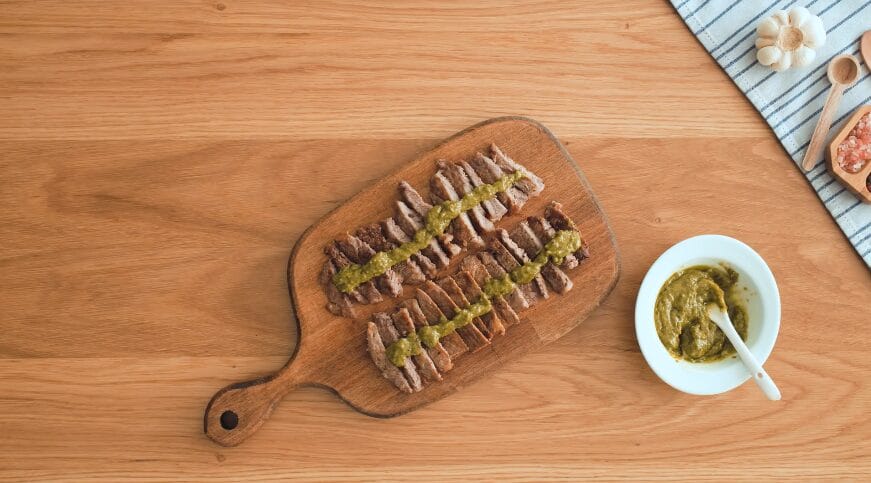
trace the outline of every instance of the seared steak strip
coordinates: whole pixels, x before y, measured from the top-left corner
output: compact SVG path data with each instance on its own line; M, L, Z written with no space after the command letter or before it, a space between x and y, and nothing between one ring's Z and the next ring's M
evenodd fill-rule
M526 220L538 238L544 243L549 242L555 235L556 231L544 217L530 217ZM573 254L566 256L560 267L567 270L573 269L578 266L579 262L578 258Z
M383 233L382 225L378 223L374 223L361 228L355 233L358 238L369 245L377 252L388 251L398 246L397 244L388 240ZM408 259L393 266L393 270L400 276L402 283L406 284L415 285L423 282L426 278L421 268L417 263L415 256Z
M514 241L525 253L530 259L536 257L539 252L544 248L544 243L536 235L526 221L523 221L515 228L510 233L510 239ZM569 291L572 287L572 283L568 276L558 267L551 262L549 262L541 268L541 275L557 293L563 294Z
M450 356L440 341L435 346L431 348L424 346L430 358L441 373L443 373L451 370L453 366ZM399 307L406 309L409 313L414 324L415 330L419 329L424 326L429 325L425 316L421 310L417 300L413 298L400 303Z
M373 317L385 346L388 346L400 338L399 334L394 326L390 316L382 312L373 314ZM416 392L422 390L422 383L414 363L410 357L406 357L402 370L405 377L412 389Z
M559 230L577 230L575 224L566 216L562 210L562 206L559 202L552 201L545 210L545 217L554 229ZM582 240L581 248L575 252L575 255L579 261L589 257L589 249L587 244Z
M420 354L412 356L419 373L426 381L440 381L442 378L426 350L422 350ZM414 323L407 309L401 308L392 314L393 323L401 337L405 337L416 331Z
M479 287L483 286L490 277L486 268L477 256L469 256L461 261L460 268L464 273L468 273ZM517 314L502 296L498 296L491 299L495 313L504 325L510 326L520 322L519 318ZM468 290L464 289L467 293L467 298L469 295ZM458 284L462 285L458 279Z
M376 324L368 321L367 332L368 350L376 366L385 378L392 383L404 393L411 393L414 392L400 369L394 365L387 359L386 352L386 348Z
M438 285L432 281L428 281L423 284L422 289L431 299L437 306L446 319L450 319L454 317L459 308L446 292ZM474 352L478 350L486 344L486 340L480 332L471 325L458 330L453 334L458 334L464 342L468 348ZM462 330L471 327L473 332Z
M447 179L461 198L473 191L474 187L460 164L442 162L441 166ZM483 207L480 204L473 207L469 212L470 218L481 234L485 234L493 231L495 227L491 220L487 216Z
M472 167L487 184L492 183L505 175L504 171L491 159L478 152L470 162ZM530 197L516 186L513 186L504 192L498 194L497 197L503 205L508 208L509 213L517 213Z
M389 218L381 222L381 226L386 239L393 244L400 245L410 241L409 237L399 226L393 218ZM420 253L416 253L409 259L416 262L425 276L426 277L434 277L437 273L438 269L432 260Z
M470 347L474 347L477 350L487 345L492 337L487 335L488 331L484 323L481 319L476 317L470 324L457 330ZM453 309L455 313L461 308L467 307L472 303L465 296L462 290L452 277L446 277L438 282L438 285L449 298L454 305Z
M338 271L347 266L351 265L353 263L339 250L334 241L325 245L324 252L328 258L335 266L335 270ZM368 301L361 291L362 286L348 293L351 299L359 303L368 303ZM333 285L331 280L329 285Z
M503 269L509 272L521 265L506 247L497 239L492 241L489 245L488 250ZM519 289L531 306L537 301L538 297L536 282L534 281L523 285L519 285Z
M432 205L426 202L420 194L407 182L401 181L399 185L399 192L400 196L411 209L417 214L421 227L425 225L426 216ZM454 242L454 236L447 232L437 236L438 242L449 259L461 252L463 248Z
M362 265L369 261L376 253L370 246L357 237L346 234L335 241L338 246L348 257L352 262ZM374 279L375 284L379 291L392 297L396 297L402 294L402 281L392 268L388 268L385 272Z
M466 300L474 303L481 299L483 292L481 288L472 275L467 271L462 271L452 277L465 296ZM493 310L481 316L480 319L483 323L483 327L478 328L490 341L496 335L505 334L505 328L499 317L499 313L496 300L490 300L493 306ZM507 305L502 298L501 303ZM493 297L497 298L501 299L501 297Z
M321 283L325 286L325 290L328 301L327 308L333 314L351 318L355 317L352 303L349 295L342 293L332 282L332 278L337 271L332 261L328 259L324 264L319 278Z
M490 144L491 156L494 162L504 171L508 173L519 171L523 173L524 177L515 184L518 188L531 197L540 193L544 188L544 184L542 180L522 166L517 163L502 152L495 144Z
M512 292L505 296L505 299L513 310L517 313L530 307L530 304L535 300L529 300L520 288L516 287ZM484 251L479 254L480 260L492 278L500 278L507 274L506 271L489 252Z
M507 248L509 252L513 255L516 261L521 265L530 261L530 258L522 248L518 246L516 242L512 240L507 231L500 229L497 232L497 236L502 245ZM542 298L547 299L549 298L549 293L543 277L540 273L535 276L532 282L538 294L540 294Z
M498 197L489 200L485 200L482 205L486 212L488 217L492 221L498 221L508 212L507 208L500 202ZM474 188L485 184L481 178L469 164L465 161L461 161L460 164L471 183Z
M397 210L397 214L395 219L400 228L404 231L409 238L413 237L416 232L424 227L423 220L407 205L401 201L396 202ZM442 268L446 267L450 262L450 258L445 253L442 248L436 240L431 240L428 247L421 251L438 267Z
M451 223L449 228L461 246L466 247L470 246L479 247L483 245L483 241L476 231L469 217L468 213L462 211ZM444 173L444 164L440 163L440 168L430 180L431 197L435 203L440 203L448 200L457 201L461 197L453 187Z
M426 319L428 325L437 325L445 316L436 304L427 293L417 288L416 293L416 298L420 308ZM456 359L459 356L468 351L468 347L461 337L456 333L452 333L442 338L441 342L452 360Z

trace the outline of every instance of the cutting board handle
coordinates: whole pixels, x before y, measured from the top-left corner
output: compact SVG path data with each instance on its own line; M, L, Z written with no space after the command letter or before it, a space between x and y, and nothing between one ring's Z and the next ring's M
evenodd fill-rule
M209 438L222 446L236 446L256 432L269 417L277 404L286 394L301 384L300 376L294 368L300 366L289 363L277 373L254 380L232 384L217 392L206 407L204 419L204 431Z

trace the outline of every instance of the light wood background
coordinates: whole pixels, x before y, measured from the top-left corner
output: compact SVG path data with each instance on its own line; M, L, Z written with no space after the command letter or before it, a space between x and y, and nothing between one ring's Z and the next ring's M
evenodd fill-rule
M871 364L868 322L870 274L757 114L696 42L666 2L653 0L420 2L292 1L130 1L0 1L0 479L35 480L358 479L592 479L859 478L871 472ZM485 118L508 114L532 115L560 136L593 185L617 235L623 261L622 280L601 309L571 334L462 392L415 413L387 421L361 416L326 392L312 388L292 392L258 434L237 449L218 448L202 434L202 410L216 389L281 367L296 342L284 277L287 253L304 228L359 190L452 133ZM644 271L665 248L687 236L717 232L742 239L764 255L775 273L784 302L781 334L767 367L785 394L781 403L766 402L752 383L717 397L699 398L676 392L657 379L640 355L633 333L633 301Z

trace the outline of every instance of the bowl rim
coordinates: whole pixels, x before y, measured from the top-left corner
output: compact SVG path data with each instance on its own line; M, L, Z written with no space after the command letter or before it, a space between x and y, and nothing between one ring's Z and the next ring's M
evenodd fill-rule
M694 363L674 358L663 346L654 328L652 312L658 292L665 280L678 270L700 263L700 259L717 260L734 268L744 275L756 289L763 320L756 338L748 338L748 347L761 363L765 363L774 347L780 326L781 306L779 291L772 272L760 255L745 243L727 236L714 234L706 234L688 238L673 245L660 255L648 270L641 284L636 298L635 319L636 338L642 353L648 365L658 377L673 388L693 395L711 395L726 392L739 386L750 378L750 374L735 357L708 363ZM698 256L699 251L710 253L705 256Z

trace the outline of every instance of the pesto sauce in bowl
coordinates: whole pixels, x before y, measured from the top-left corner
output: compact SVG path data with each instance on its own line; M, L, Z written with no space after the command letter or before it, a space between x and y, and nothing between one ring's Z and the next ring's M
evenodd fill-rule
M672 356L692 362L709 362L723 359L734 354L735 350L724 334L707 315L707 304L714 303L725 307L734 326L743 340L747 341L748 327L747 311L736 292L738 273L727 266L717 266L697 265L676 272L663 284L657 296L654 311L654 321L659 339Z

